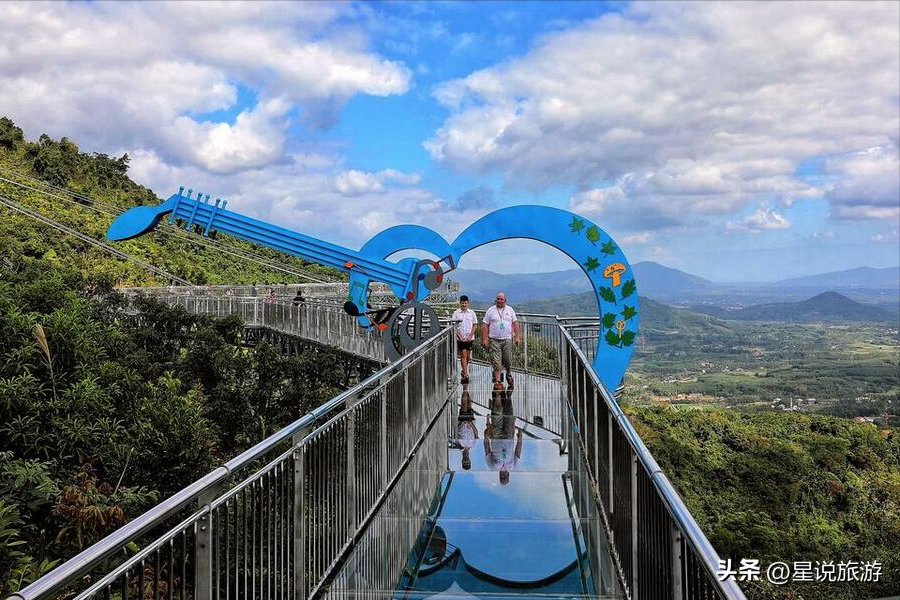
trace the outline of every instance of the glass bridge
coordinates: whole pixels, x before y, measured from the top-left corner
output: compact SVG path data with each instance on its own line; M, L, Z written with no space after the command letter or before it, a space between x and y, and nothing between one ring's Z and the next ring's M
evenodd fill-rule
M608 390L595 378L588 355L596 340L596 322L520 314L524 340L512 381L495 390L486 365L471 365L471 384L461 385L451 329L445 329L409 353L193 483L8 599L298 599L302 598L491 599L744 599L735 582L717 580L718 556ZM143 290L194 313L242 316L248 328L262 328L304 343L325 344L384 365L380 334L361 331L336 303L308 302L300 304L205 289Z

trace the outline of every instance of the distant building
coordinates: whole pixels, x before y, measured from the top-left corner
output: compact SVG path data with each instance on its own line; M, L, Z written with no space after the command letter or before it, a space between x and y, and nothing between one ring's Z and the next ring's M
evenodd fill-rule
M855 423L856 422L863 423L874 423L875 418L873 417L862 416L858 416L854 418Z

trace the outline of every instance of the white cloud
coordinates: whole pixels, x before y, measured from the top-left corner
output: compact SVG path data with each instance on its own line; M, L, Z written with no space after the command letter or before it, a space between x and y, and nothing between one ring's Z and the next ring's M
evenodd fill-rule
M839 219L857 220L870 219L881 219L897 222L900 218L900 157L896 144L889 144L837 157L827 161L825 170L837 179L824 196L831 202L831 217Z
M380 194L386 191L386 184L390 182L410 185L419 183L420 177L416 174L407 174L390 169L377 172L367 172L356 170L349 170L341 173L334 178L334 188L344 196L357 196L365 194Z
M895 229L885 233L877 233L871 236L870 240L874 242L890 242L896 244L896 240L900 237L900 231Z
M616 239L622 244L628 245L635 244L650 244L654 239L652 232L645 231L638 233L624 236Z
M433 229L451 240L474 220L487 212L482 209L462 212L438 196L417 186L418 175L389 170L374 172L347 170L340 160L330 156L315 154L293 154L278 163L227 175L216 174L195 166L171 166L153 152L142 151L133 156L130 174L137 181L168 197L180 185L228 200L229 209L352 248L357 248L375 234L392 225L407 223L419 224ZM350 187L342 190L335 184L341 179Z
M197 166L223 174L272 163L282 157L285 131L296 111L312 126L328 125L344 102L355 94L387 95L407 92L411 72L402 65L382 58L366 50L364 36L352 27L333 25L355 9L351 4L275 3L12 3L4 4L0 28L0 108L28 132L45 132L53 136L73 135L87 148L105 151L151 151L173 163ZM230 123L206 121L198 115L234 107L240 85L256 95L257 104L240 112Z
M771 209L766 207L760 207L758 210L747 216L743 220L727 222L725 226L726 231L748 231L752 233L758 233L767 230L771 230L788 229L793 225L787 218Z
M641 229L688 223L708 215L733 214L755 200L788 205L799 199L820 195L823 191L796 176L798 166L807 158L882 145L897 136L900 77L900 11L896 3L820 3L812 11L806 3L637 3L621 14L608 14L590 22L545 37L526 55L440 85L434 96L452 112L425 146L434 158L469 173L503 173L508 185L548 186L572 184L585 190L572 198L572 209L612 215L615 224ZM862 217L879 217L884 210L859 210ZM843 207L835 213L849 216Z

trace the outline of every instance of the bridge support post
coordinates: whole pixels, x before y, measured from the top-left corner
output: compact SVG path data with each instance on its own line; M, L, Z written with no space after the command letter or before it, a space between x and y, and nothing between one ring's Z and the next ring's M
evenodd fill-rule
M403 373L404 387L403 385L404 390L403 409L404 410L402 423L408 423L409 415L409 391L410 381L408 369L404 369ZM405 453L408 449L408 430L404 427L403 432L404 439L401 445Z
M524 334L522 337L523 342L524 364L524 370L527 375L529 369L529 365L528 340L529 336L527 323L525 323L524 330Z
M388 391L391 386L386 386L383 399L380 405L380 424L379 443L380 457L379 457L381 480L381 490L385 491L389 482L388 465L387 415L387 409Z
M681 533L674 522L670 526L670 532L672 548L671 549L672 563L671 567L672 571L672 600L683 600L683 589L681 563L682 565L681 544L682 538Z
M352 539L355 532L356 522L356 500L357 492L356 488L355 453L355 412L352 407L348 407L350 411L347 416L346 451L346 466L347 470L346 483L347 537Z
M213 547L214 537L212 511L210 507L218 493L218 489L214 487L200 496L198 502L200 508L205 507L209 510L201 517L198 523L195 541L194 590L196 598L213 598L213 563L214 551Z
M304 429L292 435L292 444L295 450L293 457L294 478L293 485L293 500L292 505L294 526L292 539L293 549L293 574L294 598L307 598L306 566L307 562L306 553L307 543L305 483L305 449L300 445L308 430Z
M632 561L632 588L631 600L638 600L639 596L638 583L639 564L638 563L638 520L639 516L638 505L637 469L639 468L637 455L632 452L631 461L631 507L632 517L631 521Z
M609 502L608 511L611 516L614 511L613 480L613 414L611 411L607 411L607 425L608 459L607 470L609 482L608 483L608 504Z

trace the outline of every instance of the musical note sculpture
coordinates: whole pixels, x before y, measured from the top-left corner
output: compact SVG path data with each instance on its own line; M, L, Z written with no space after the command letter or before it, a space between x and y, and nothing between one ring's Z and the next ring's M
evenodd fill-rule
M598 226L565 210L537 205L521 205L499 209L477 220L450 243L433 230L417 225L398 225L380 232L355 251L225 209L226 202L181 189L158 206L139 206L126 211L113 222L107 233L109 240L125 240L153 230L166 214L171 213L170 222L181 220L189 230L193 224L203 228L203 235L218 231L349 273L349 297L344 309L363 327L375 327L388 332L384 337L387 356L393 361L441 329L435 311L421 300L440 285L446 273L456 268L463 255L476 248L495 241L517 238L532 239L549 245L561 251L577 262L590 281L598 303L599 333L593 363L594 370L609 391L614 391L621 382L633 351L639 322L637 291L632 269L618 245ZM374 321L367 306L368 287L371 282L387 283L402 304L383 322ZM387 257L404 250L426 251L440 260L407 258L393 262Z

